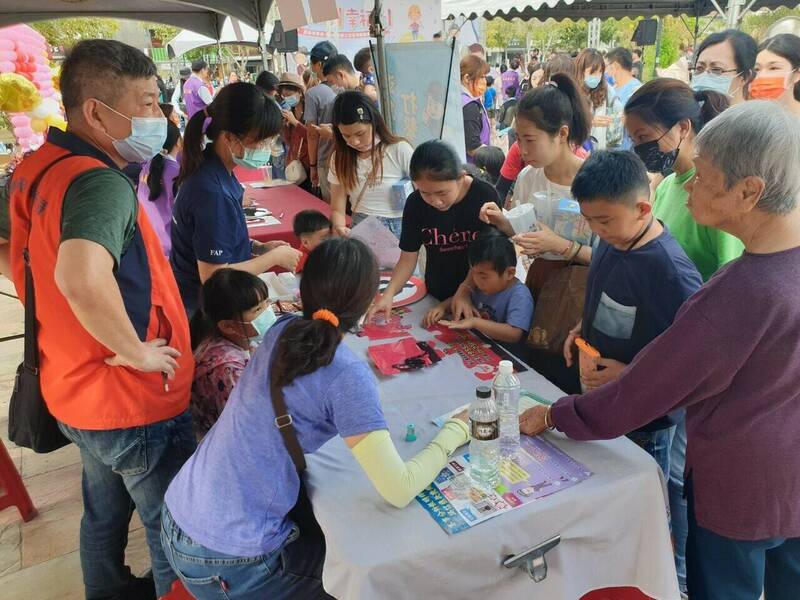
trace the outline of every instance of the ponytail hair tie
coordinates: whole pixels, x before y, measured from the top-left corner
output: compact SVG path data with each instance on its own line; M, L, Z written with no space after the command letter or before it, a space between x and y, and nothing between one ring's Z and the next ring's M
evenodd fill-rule
M313 313L312 318L314 320L318 320L325 321L332 325L333 327L338 328L339 326L339 320L337 316L331 311L326 309L320 309Z

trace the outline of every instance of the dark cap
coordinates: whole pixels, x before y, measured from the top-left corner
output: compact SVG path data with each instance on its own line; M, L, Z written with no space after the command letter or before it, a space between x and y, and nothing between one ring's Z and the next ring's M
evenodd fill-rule
M491 388L487 386L479 386L476 390L476 396L479 398L491 398Z
M327 41L323 41L316 44L312 49L310 53L311 59L318 62L325 62L330 58L338 54L337 48L331 43Z
M184 68L180 69L179 74L182 77L189 77L191 74L191 69L187 68Z
M193 61L191 68L193 72L198 72L208 67L208 63L206 61L202 59L198 59L198 60Z

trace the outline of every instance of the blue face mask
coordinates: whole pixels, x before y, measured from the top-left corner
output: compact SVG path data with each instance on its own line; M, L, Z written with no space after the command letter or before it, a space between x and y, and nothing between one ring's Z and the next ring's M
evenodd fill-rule
M163 117L129 117L117 111L100 100L99 102L118 115L132 121L131 134L126 138L119 140L113 138L106 131L106 135L110 138L115 149L123 159L131 163L142 163L151 159L160 152L167 137L167 119Z
M594 75L587 75L584 80L584 82L588 88L593 90L597 88L600 84L601 80L600 76Z
M256 332L255 336L249 338L250 344L253 345L260 345L267 331L274 325L277 320L277 317L271 305L264 310L254 320L250 322Z
M697 75L692 79L691 86L692 90L696 92L709 91L714 91L728 97L732 96L730 89L732 83L735 76L720 74L719 75L708 72L704 72Z
M260 169L267 165L271 158L271 150L269 145L263 144L256 148L248 148L243 145L244 153L242 157L238 157L232 150L229 145L233 162L237 165L247 169Z
M283 108L287 110L294 108L299 102L299 96L288 96L283 99Z

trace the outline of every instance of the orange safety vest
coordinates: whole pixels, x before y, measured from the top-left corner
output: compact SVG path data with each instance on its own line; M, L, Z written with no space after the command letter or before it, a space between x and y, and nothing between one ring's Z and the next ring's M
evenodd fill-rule
M140 426L175 417L186 410L189 402L194 366L187 319L172 271L162 252L160 243L143 210L139 210L134 238L121 258L116 277L128 315L142 342L162 337L181 353L175 379L168 382L166 391L161 373L145 373L130 368L107 366L104 361L114 354L94 338L81 324L56 284L54 273L61 237L62 208L65 195L72 182L86 171L110 167L97 158L73 153L49 141L22 161L13 174L10 186L11 256L13 279L20 298L24 301L24 248L30 232L28 245L35 290L42 393L50 411L58 421L79 429L102 430Z

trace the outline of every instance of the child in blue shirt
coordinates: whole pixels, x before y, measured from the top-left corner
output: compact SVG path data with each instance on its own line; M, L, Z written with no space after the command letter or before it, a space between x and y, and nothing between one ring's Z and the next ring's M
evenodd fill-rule
M568 367L573 363L575 341L578 334L599 352L600 359L591 359L584 353L581 357L581 383L585 389L592 389L614 380L642 349L672 325L676 314L685 301L702 285L702 279L694 264L666 228L653 216L647 172L641 160L629 151L597 151L588 158L575 177L571 190L580 205L582 214L600 241L593 253L586 289L583 319L571 332L565 343L564 352ZM654 456L667 477L669 473L669 446L675 421L667 415L630 434L630 438Z
M425 326L429 327L439 322L452 329L475 329L500 342L515 344L522 342L529 332L533 316L534 302L529 289L516 278L517 257L512 241L496 229L488 229L479 235L469 249L469 260L472 278L476 287L471 294L471 301L482 317L472 317L457 321L442 320L449 310L453 298L445 300L429 311L424 320Z

